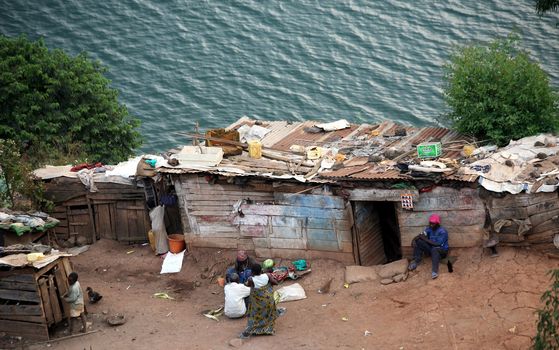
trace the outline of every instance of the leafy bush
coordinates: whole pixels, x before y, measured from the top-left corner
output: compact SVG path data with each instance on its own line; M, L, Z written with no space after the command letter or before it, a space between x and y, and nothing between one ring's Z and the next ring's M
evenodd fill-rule
M542 295L541 300L544 304L544 308L537 311L538 316L537 329L537 334L533 341L533 349L538 350L554 350L559 349L559 335L558 331L559 323L559 271L558 269L550 271L552 282L551 289L547 291Z
M539 14L542 15L547 12L552 11L558 11L559 9L559 0L537 0L535 1L536 5L536 9Z
M20 152L28 156L33 165L53 163L60 159L68 156L112 163L125 159L142 143L137 129L139 120L130 117L125 106L119 103L117 91L109 86L110 82L104 75L106 69L97 61L92 61L84 52L72 58L60 49L49 50L41 39L34 42L23 36L12 38L0 35L0 139L11 139L15 141Z
M4 140L0 139L0 207L10 207L16 209L28 210L34 207L44 207L50 205L43 197L43 190L42 183L35 181L32 173L32 169L27 159L23 158L19 152L16 143L12 140Z
M539 133L556 131L559 125L558 96L552 89L547 75L536 62L532 61L527 52L518 48L518 36L510 35L505 39L496 40L487 45L476 45L463 47L454 52L445 68L445 99L451 110L448 116L454 128L463 133L470 134L482 140L489 140L501 146L506 145L510 139L517 139Z

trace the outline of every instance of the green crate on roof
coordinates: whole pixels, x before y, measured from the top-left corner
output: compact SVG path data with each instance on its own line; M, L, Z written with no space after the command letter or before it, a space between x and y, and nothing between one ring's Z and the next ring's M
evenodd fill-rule
M425 142L427 143L422 143L418 145L417 146L417 153L419 158L435 158L440 156L442 152L441 142Z

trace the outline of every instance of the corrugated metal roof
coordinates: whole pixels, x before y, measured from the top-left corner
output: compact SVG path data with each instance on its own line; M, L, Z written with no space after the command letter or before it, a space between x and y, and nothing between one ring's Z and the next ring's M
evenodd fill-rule
M464 145L472 141L454 131L445 128L437 127L416 128L411 126L397 124L391 121L385 121L376 125L364 124L358 125L352 124L349 128L328 132L313 132L309 129L317 123L313 121L297 122L275 121L256 121L243 117L226 129L235 129L243 125L252 125L257 124L271 130L262 140L263 147L285 152L287 159L292 145L344 148L361 151L362 155L382 155L387 149L392 148L405 153L397 161L404 161L416 157L415 148L419 143L440 141L443 145L443 153L441 158L448 158L454 160L461 158L461 150ZM389 165L381 165L377 163L369 162L364 165L347 167L336 170L327 170L321 171L315 181L320 178L332 180L412 180L409 174L402 173L394 166L394 162ZM450 180L471 182L476 180L478 176L452 174L443 176ZM174 173L201 172L198 170L192 170L168 169L161 172ZM235 161L227 161L227 167L235 167ZM352 154L347 154L350 159Z
M306 131L306 129L314 126L317 122L309 121L301 123L284 138L278 141L272 145L273 148L278 150L289 151L292 145L313 146L323 146L324 144L342 140L342 139L350 134L358 128L358 125L352 125L348 128L336 131L312 133Z

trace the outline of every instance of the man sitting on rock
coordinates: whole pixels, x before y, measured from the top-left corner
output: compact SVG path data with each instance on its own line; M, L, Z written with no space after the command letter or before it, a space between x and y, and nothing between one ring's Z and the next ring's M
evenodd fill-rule
M415 237L412 241L412 246L414 249L414 255L413 260L408 267L410 271L415 270L422 259L424 253L431 256L432 260L432 278L436 279L438 276L439 263L441 258L444 259L448 254L448 231L440 225L440 215L434 214L429 217L429 227L426 228L423 233Z

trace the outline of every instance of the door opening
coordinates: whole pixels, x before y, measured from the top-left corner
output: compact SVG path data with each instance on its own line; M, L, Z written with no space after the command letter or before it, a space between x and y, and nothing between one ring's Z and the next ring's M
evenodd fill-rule
M401 259L402 255L399 228L396 211L395 202L380 201L360 202L353 202L355 227L358 255L358 260L361 265L376 265L394 261Z

